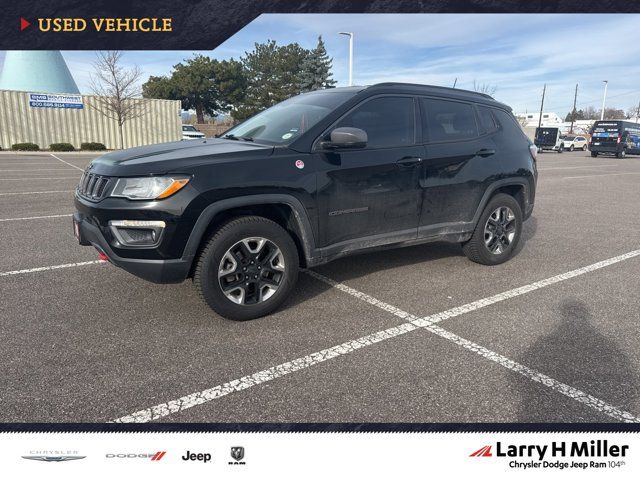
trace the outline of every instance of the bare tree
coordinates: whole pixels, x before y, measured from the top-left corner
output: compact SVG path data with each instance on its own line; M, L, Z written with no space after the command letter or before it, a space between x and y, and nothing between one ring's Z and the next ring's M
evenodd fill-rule
M496 93L497 89L497 86L477 82L474 78L473 83L473 89L474 91L492 96Z
M95 102L92 106L103 115L116 121L119 129L120 149L124 148L123 126L126 121L143 116L146 112L147 101L141 98L141 89L140 82L142 75L142 70L137 66L127 70L122 64L122 52L116 51L97 52L97 59L94 63L94 73L90 78L90 87L92 92L96 97Z

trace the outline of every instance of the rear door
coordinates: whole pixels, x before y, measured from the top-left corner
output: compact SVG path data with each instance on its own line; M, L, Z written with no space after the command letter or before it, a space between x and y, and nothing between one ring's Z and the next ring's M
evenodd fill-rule
M464 229L463 223L471 221L484 190L487 179L487 165L495 160L496 146L494 138L497 128L490 109L482 106L477 120L474 104L458 101L430 98L422 98L420 102L422 113L423 137L425 141L425 157L421 173L422 205L419 230L419 236L424 237L440 233L444 229ZM478 120L484 124L479 127Z
M366 244L371 245L416 239L419 209L419 183L418 170L422 160L423 147L416 142L416 109L414 96L386 95L365 100L332 126L329 130L339 127L353 127L363 129L369 137L365 148L319 151L315 153L318 170L318 186L319 230L321 234L321 245L326 246L341 243L347 243L367 237Z

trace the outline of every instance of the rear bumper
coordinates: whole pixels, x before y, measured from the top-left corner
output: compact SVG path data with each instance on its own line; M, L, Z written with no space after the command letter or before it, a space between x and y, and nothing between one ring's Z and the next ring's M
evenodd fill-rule
M88 221L83 214L76 212L73 217L78 229L79 236L78 240L81 245L87 246L92 245L100 252L107 256L111 263L138 277L154 283L179 283L187 278L192 262L181 258L160 260L152 259L135 259L118 256L112 249L99 228Z

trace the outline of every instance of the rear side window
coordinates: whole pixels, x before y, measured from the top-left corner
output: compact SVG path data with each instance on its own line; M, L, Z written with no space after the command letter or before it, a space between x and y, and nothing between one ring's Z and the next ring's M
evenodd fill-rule
M499 109L492 109L494 116L503 132L510 138L518 135L528 140L528 138L515 118L510 114L503 110Z
M339 121L336 127L353 127L361 129L367 133L368 139L367 146L371 148L381 148L413 145L415 141L415 124L414 101L412 97L380 97L366 102L356 108Z
M470 139L474 138L478 136L478 130L476 122L475 115L472 105L455 101L439 100L422 98L423 114L424 138L430 142L455 141Z
M499 129L493 116L490 108L483 106L478 106L478 113L480 125L479 124L481 134L490 134L495 132Z

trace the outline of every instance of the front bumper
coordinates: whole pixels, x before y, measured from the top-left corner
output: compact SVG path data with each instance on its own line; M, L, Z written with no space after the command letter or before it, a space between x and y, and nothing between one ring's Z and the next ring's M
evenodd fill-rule
M93 224L80 212L76 212L73 216L74 228L77 237L80 244L86 246L92 245L108 258L110 262L134 275L154 283L179 283L186 279L190 271L191 261L182 258L174 259L141 259L125 258L117 255L113 250L99 228Z

